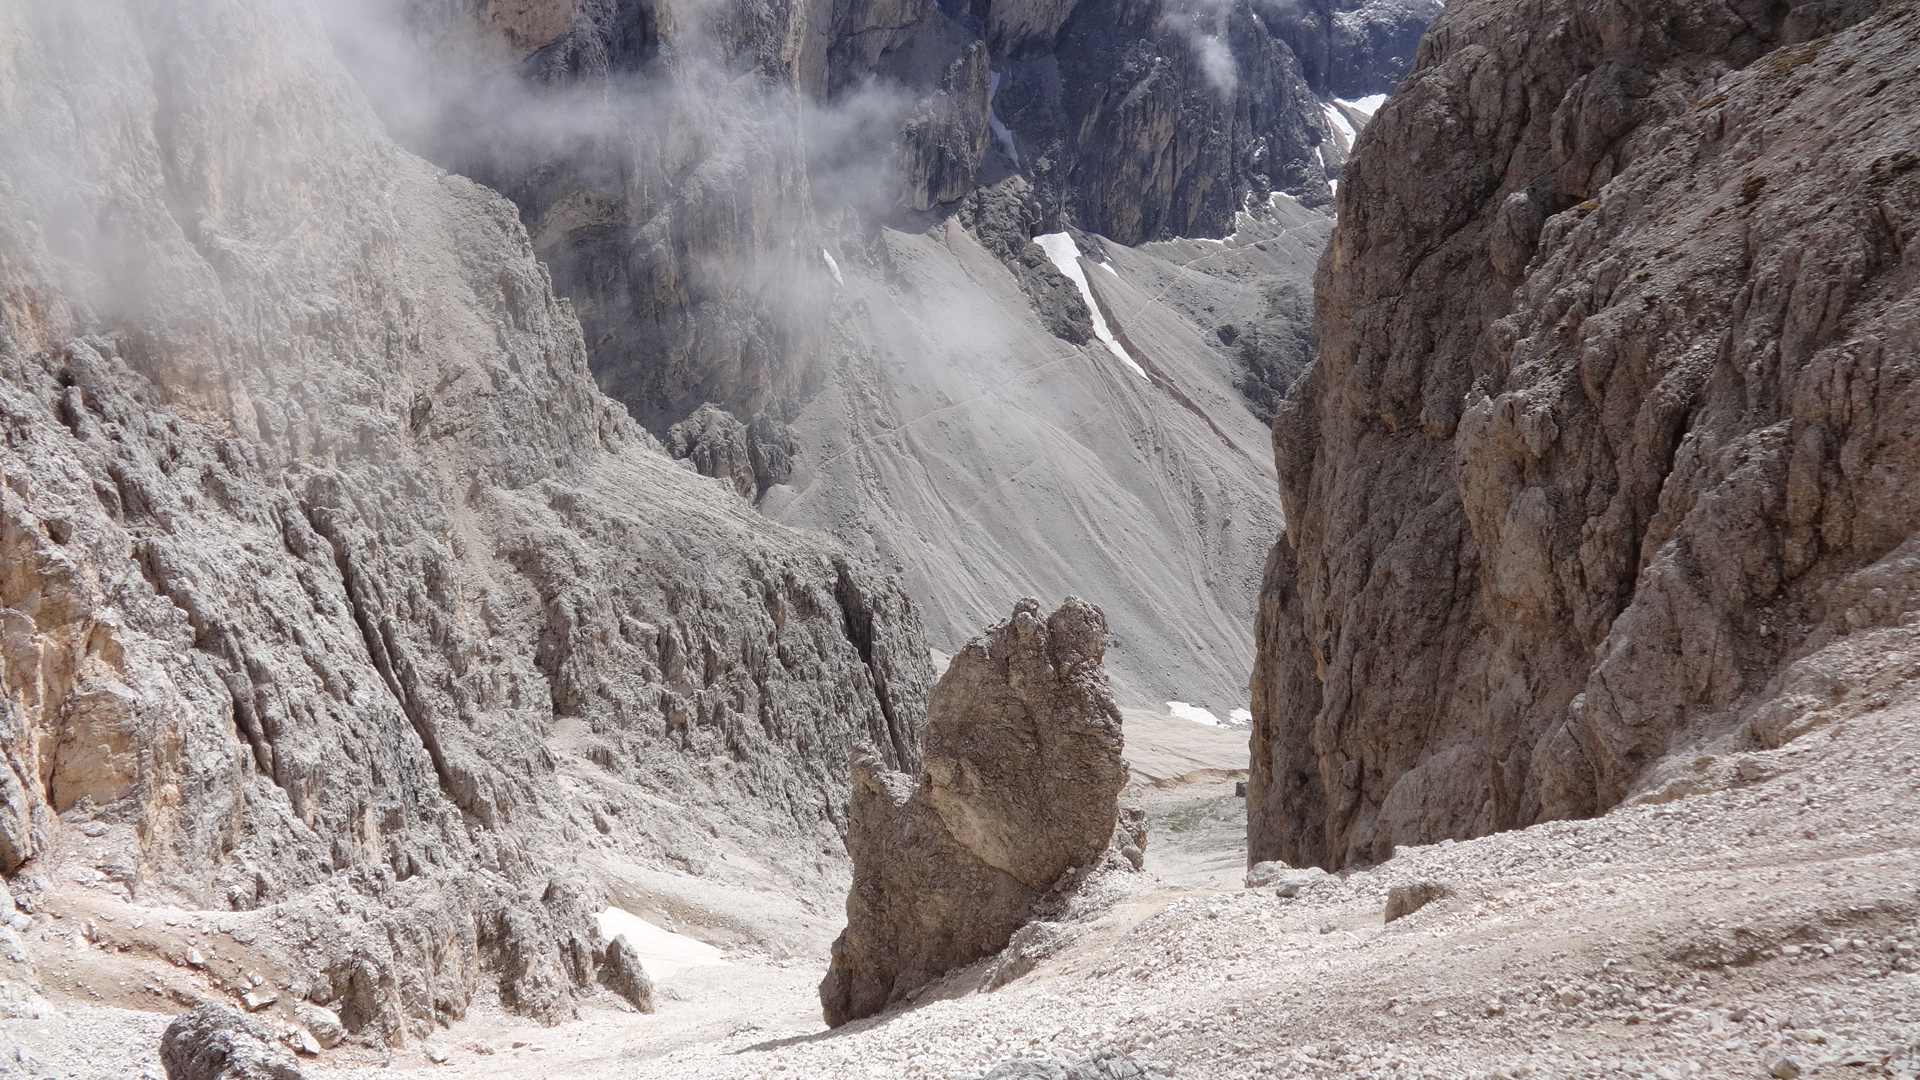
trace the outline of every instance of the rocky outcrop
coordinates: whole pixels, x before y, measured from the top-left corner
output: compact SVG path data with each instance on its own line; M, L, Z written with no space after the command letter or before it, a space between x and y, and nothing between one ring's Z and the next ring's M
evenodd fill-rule
M995 105L1047 209L1061 220L1126 244L1182 236L1221 236L1231 231L1235 213L1277 190L1293 191L1312 206L1328 201L1329 191L1317 147L1327 136L1327 123L1292 51L1268 31L1249 0L1204 8L1124 0L1087 0L1074 8L1052 53L1009 62Z
M206 1003L176 1017L167 1027L161 1041L161 1059L168 1080L300 1080L304 1075L293 1055L277 1043L272 1032L238 1011L217 1003Z
M606 946L598 977L603 984L642 1013L654 1012L654 982L646 971L639 955L625 937L616 935Z
M620 865L712 873L716 845L752 836L773 882L799 897L833 893L847 754L862 747L909 769L930 672L910 601L828 540L769 524L721 485L686 471L592 383L572 310L555 296L510 203L394 147L305 6L272 0L65 5L6 0L0 26L10 60L0 107L0 748L4 866L16 895L54 912L84 885L126 901L245 913L278 982L260 996L329 1005L360 1038L397 1041L461 1014L485 981L515 1010L556 1019L594 979L592 915Z
M791 475L794 446L789 430L762 414L746 424L710 403L695 411L691 416L670 428L664 441L665 448L673 457L688 462L701 474L729 481L739 495L757 499L772 485L785 482Z
M1872 3L1544 4L1517 21L1509 5L1474 0L1449 6L1424 42L1418 67L1363 135L1339 191L1340 220L1319 275L1318 360L1274 426L1289 528L1270 560L1261 613L1249 856L1334 867L1383 859L1402 846L1600 812L1617 803L1662 756L1714 736L1774 744L1890 691L1827 678L1824 656L1870 648L1905 657L1920 506L1909 483L1920 454L1911 426L1920 325L1915 291L1920 162L1913 154L1920 85L1904 76L1920 43L1920 12Z
M1064 892L1108 850L1120 823L1116 799L1126 779L1119 712L1108 696L1101 664L1108 632L1100 610L1073 597L1043 621L1037 600L1021 600L1012 616L958 653L932 693L924 737L925 771L918 779L890 770L870 755L856 759L847 846L854 863L854 882L847 899L848 926L833 945L831 968L819 988L826 1021L835 1026L880 1012L942 975L1002 950L1043 898Z

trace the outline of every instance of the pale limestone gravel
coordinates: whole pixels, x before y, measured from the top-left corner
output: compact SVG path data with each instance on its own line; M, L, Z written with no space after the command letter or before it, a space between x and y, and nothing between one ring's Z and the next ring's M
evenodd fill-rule
M964 994L965 974L943 989L952 997L827 1033L812 996L824 958L775 961L735 952L726 968L694 969L664 983L660 1013L646 1017L589 1005L578 1021L543 1029L484 1004L430 1042L447 1064L432 1066L417 1045L392 1052L345 1048L309 1068L314 1078L361 1080L430 1070L443 1077L563 1078L973 1077L1014 1056L1080 1058L1112 1046L1196 1080L1260 1077L1470 1077L1476 1079L1762 1077L1786 1055L1810 1078L1920 1075L1920 962L1900 955L1920 945L1920 776L1920 713L1900 706L1808 735L1776 752L1709 748L1675 758L1661 791L1594 821L1552 823L1515 833L1403 851L1380 869L1327 880L1289 901L1262 890L1184 887L1142 875L1105 879L1032 974L992 994ZM64 1003L65 1024L0 1020L0 1032L39 1057L49 1077L139 1076L139 1064L123 1056L120 1072L83 1060L113 1047L148 1060L164 1016ZM1388 889L1420 879L1445 884L1453 894L1389 926L1380 922Z
M1808 1076L1912 1076L1920 1071L1920 964L1897 951L1920 944L1919 739L1914 710L1895 708L1814 734L1775 752L1710 749L1675 757L1664 788L1602 818L1405 851L1386 865L1279 899L1268 890L1186 890L1143 879L1108 886L1102 907L1076 924L1073 941L1026 978L993 994L956 997L827 1033L798 1000L743 1029L654 1056L645 1041L597 1040L590 1023L553 1030L548 1041L573 1045L566 1062L551 1058L537 1075L700 1078L819 1077L971 1077L1013 1056L1080 1058L1108 1046L1175 1067L1180 1078L1307 1077L1753 1077L1787 1056ZM1388 889L1417 880L1441 882L1454 894L1390 926L1380 922ZM519 1075L498 1058L454 1060L452 1075Z

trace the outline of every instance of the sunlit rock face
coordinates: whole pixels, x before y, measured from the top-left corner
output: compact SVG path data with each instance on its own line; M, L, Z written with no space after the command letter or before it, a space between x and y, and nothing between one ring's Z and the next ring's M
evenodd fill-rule
M1057 898L1097 867L1121 831L1117 798L1128 777L1119 712L1111 698L1102 664L1108 629L1098 607L1072 597L1043 619L1037 600L1020 600L1011 616L962 649L931 693L925 736L925 772L911 777L867 756L855 761L847 843L855 874L846 905L848 924L833 946L831 966L819 989L825 1018L831 1026L874 1015L943 975L1001 951L1047 897Z
M556 297L510 202L395 147L306 5L260 0L68 3L0 2L0 44L9 58L0 103L0 642L0 864L16 897L56 912L76 888L125 900L228 912L272 955L279 988L334 1008L347 1028L395 1040L460 1014L487 981L511 1009L559 1018L592 980L597 896L623 864L704 872L729 838L753 837L773 880L794 896L838 898L843 864L834 859L849 754L864 748L902 769L918 765L916 734L930 672L916 617L895 581L867 571L836 543L769 523L717 482L687 472L591 381L577 320Z
M1599 813L1621 801L1663 756L1718 738L1772 745L1883 697L1895 675L1844 676L1877 649L1908 668L1920 503L1913 491L1916 328L1912 234L1920 215L1915 82L1895 76L1920 48L1920 14L1875 3L1546 5L1519 21L1509 5L1474 0L1449 6L1423 42L1417 68L1362 135L1339 188L1339 220L1317 278L1319 361L1281 409L1274 430L1289 527L1269 562L1260 618L1249 857L1336 867L1385 859L1402 846Z

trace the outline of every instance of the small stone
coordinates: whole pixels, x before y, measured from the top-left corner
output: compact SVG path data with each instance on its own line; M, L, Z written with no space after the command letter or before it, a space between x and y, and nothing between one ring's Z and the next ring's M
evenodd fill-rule
M1436 882L1423 881L1390 888L1384 917L1384 921L1390 923L1413 913L1433 902L1451 895L1451 890L1445 886Z
M445 1064L450 1058L449 1052L444 1048L433 1045L423 1046L423 1052L430 1061L436 1064Z
M190 966L196 968L204 968L206 964L205 958L197 948L190 946L186 955L186 963Z
M1778 1080L1795 1080L1802 1075L1802 1066L1793 1058L1789 1056L1782 1056L1768 1063L1767 1067L1769 1075Z
M242 1001L248 1012L256 1012L277 1002L279 995L269 988L260 987L248 991L242 997Z

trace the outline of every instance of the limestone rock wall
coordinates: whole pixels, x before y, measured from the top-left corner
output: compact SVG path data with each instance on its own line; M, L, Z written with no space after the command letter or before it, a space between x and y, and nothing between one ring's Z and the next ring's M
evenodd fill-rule
M1825 675L1834 650L1885 649L1885 685L1910 676L1916 526L1913 366L1920 353L1916 224L1920 222L1920 84L1908 76L1920 42L1920 15L1911 4L1704 2L1511 4L1470 1L1451 5L1425 38L1416 70L1362 136L1339 191L1339 222L1317 280L1319 358L1274 425L1289 528L1269 562L1259 630L1249 857L1336 867L1388 858L1394 847L1603 812L1668 755L1715 738L1776 744L1889 691Z
M929 664L912 607L894 583L855 566L832 541L769 524L718 482L690 474L593 384L570 305L556 298L510 202L396 148L305 4L274 0L71 4L6 0L0 13L0 412L0 863L16 895L53 905L73 881L143 904L292 913L304 936L283 950L295 995L333 1006L353 1031L394 1040L460 1013L485 979L511 1008L556 1018L589 981L603 867L623 863L712 873L715 846L750 836L779 886L804 897L835 889L846 757L864 746L894 767L914 768Z
M831 966L820 990L826 1021L835 1026L880 1012L941 975L1000 951L1032 915L1037 902L1071 884L1067 875L1094 867L1113 840L1118 822L1117 796L1126 781L1120 715L1107 692L1101 664L1108 632L1098 607L1071 597L1043 621L1037 600L1021 600L1011 617L959 652L931 695L924 743L926 770L917 778L892 770L872 756L856 760L847 845L856 871L847 902L848 925L834 945Z

